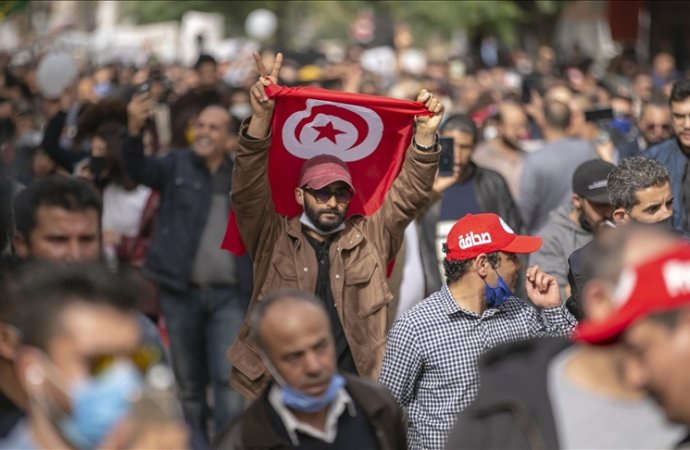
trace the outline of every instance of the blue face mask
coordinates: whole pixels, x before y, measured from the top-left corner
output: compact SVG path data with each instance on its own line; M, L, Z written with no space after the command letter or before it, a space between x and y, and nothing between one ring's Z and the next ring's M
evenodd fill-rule
M333 402L338 392L345 384L345 379L340 375L336 373L332 378L328 387L324 394L319 397L311 396L300 392L283 383L280 386L283 402L286 407L298 411L306 413L312 413L320 411L324 409Z
M625 117L616 117L611 120L611 127L615 129L623 134L628 134L632 128L632 124L631 120Z
M142 385L142 379L138 371L130 364L116 364L107 372L98 377L76 382L70 386L69 392L72 408L72 413L58 422L58 426L63 437L79 449L92 449L100 445L116 424L125 417L131 407L131 400L136 392Z
M499 274L497 286L491 287L486 281L485 291L487 306L490 307L497 307L502 303L509 297L513 295L511 289Z

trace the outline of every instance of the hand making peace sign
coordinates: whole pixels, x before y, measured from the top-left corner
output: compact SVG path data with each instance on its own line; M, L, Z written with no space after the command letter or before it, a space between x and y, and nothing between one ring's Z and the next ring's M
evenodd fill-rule
M265 87L277 84L279 74L283 58L282 52L277 54L271 71L270 76L259 54L255 52L253 55L256 63L257 70L259 74L259 80L250 88L250 99L254 116L266 117L270 118L272 114L275 105L275 101L269 99L265 92Z

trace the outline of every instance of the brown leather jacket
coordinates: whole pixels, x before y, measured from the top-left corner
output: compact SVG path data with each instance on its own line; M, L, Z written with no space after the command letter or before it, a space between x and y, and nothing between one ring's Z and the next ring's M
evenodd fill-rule
M404 230L425 203L432 188L439 158L439 147L431 152L422 152L411 146L408 150L401 172L393 184L381 208L370 217L353 216L346 221L346 229L340 232L330 246L330 277L331 289L348 344L359 374L376 380L379 374L389 328L388 309L393 297L386 283L387 264L394 258L402 243ZM298 217L290 219L275 213L267 176L267 164L270 136L261 140L247 140L244 127L240 134L233 177L231 198L241 236L253 262L254 288L247 315L249 319L256 301L270 292L284 288L295 288L311 293L315 292L318 267L314 250L305 240ZM227 353L232 366L231 385L245 396L255 398L270 381L270 377L249 337L250 325L246 319L237 338Z

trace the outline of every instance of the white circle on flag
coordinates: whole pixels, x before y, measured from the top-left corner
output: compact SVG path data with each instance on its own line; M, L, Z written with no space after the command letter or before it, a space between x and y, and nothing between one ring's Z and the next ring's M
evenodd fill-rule
M383 123L379 115L370 108L336 102L308 99L304 110L293 113L285 122L282 129L283 144L288 152L297 157L307 159L323 154L335 156L345 162L352 162L365 158L375 151L381 140L383 133Z

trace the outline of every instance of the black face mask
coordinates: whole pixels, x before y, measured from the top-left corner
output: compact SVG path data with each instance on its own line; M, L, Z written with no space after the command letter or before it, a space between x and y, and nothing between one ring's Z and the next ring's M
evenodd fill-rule
M593 233L593 228L589 222L586 219L584 212L580 211L578 218L579 223L582 229L590 233Z
M106 158L102 156L91 156L89 163L89 169L95 180L101 179L107 163Z
M636 220L631 217L631 222L637 226L653 228L662 231L671 232L675 231L673 223L674 216L672 215L667 218L661 221L653 223L647 223L641 222Z

